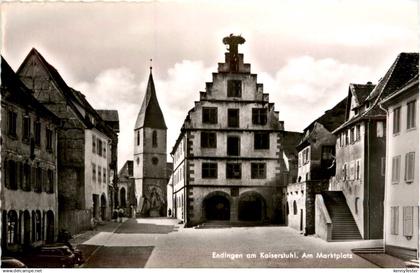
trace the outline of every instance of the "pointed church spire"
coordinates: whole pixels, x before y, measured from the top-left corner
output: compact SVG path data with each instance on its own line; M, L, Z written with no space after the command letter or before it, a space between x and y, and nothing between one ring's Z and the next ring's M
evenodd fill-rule
M135 126L135 130L144 127L159 129L167 129L164 118L157 99L153 77L152 72L152 68L150 65L150 72L146 91L140 111L138 115L137 120Z

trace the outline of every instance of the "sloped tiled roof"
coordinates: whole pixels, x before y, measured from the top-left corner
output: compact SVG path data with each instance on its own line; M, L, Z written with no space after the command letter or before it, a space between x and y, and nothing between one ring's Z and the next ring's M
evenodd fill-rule
M281 143L282 143L282 147L287 157L290 159L294 157L297 157L298 152L296 148L299 142L303 135L303 133L298 132L286 131L282 131L281 134L282 138Z
M147 87L145 96L139 113L135 125L135 129L138 129L144 127L159 129L167 129L164 118L157 99L156 94L152 73L150 73Z
M333 107L325 112L324 114L315 120L308 126L304 129L304 132L308 130L312 130L313 127L315 123L316 122L323 125L327 130L331 132L339 126L344 122L346 108L347 102L347 97L346 97Z
M355 98L358 105L359 105L363 104L366 99L369 95L376 85L370 84L372 83L362 84L357 84L351 83L349 87L352 94Z
M33 47L17 71L17 74L20 74L20 72L29 60L31 56L36 56L40 61L50 75L50 79L54 81L58 88L62 91L64 96L66 97L70 107L71 107L78 117L83 123L88 128L92 127L91 122L82 115L77 109L73 102L79 100L73 93L68 85L67 85L58 72L52 65L48 63L44 57Z
M115 122L119 122L119 119L118 110L99 109L96 109L97 113L101 116L103 120L108 121Z
M68 104L81 122L88 128L96 126L106 134L111 137L115 137L115 133L107 126L103 122L103 121L97 112L93 108L82 93L68 86L56 69L50 64L46 60L35 48L32 48L25 59L22 63L18 70L17 74L20 74L20 72L29 60L31 56L35 56L41 63L49 74L52 81L56 84L58 88L62 93L66 100ZM76 106L77 104L84 108L84 110L100 121L95 125L92 122L89 117L80 112Z
M380 104L381 104L385 106L389 105L390 103L396 99L397 99L403 94L409 90L411 90L413 86L416 87L417 87L417 91L418 93L419 85L419 74L418 74L415 76L399 89L396 90L383 99L381 100Z
M419 69L419 53L400 53L396 59L383 78L379 82L375 89L371 93L366 100L371 100L376 98L381 93L381 97L385 97L395 90L400 88L408 81L414 77L418 73Z
M133 176L133 160L127 160L123 166L120 170L118 176L121 178L128 178Z
M386 117L385 111L380 108L378 104L380 98L384 98L393 92L399 89L419 73L419 57L418 53L400 53L385 75L374 88L365 101L370 101L371 103L370 107L364 112L359 115L352 118L353 119L348 120L335 130L334 133L338 132L350 125L363 119L369 118L374 119L378 118L382 119Z
M1 92L2 99L15 103L33 110L43 116L48 118L52 120L56 123L60 122L59 118L49 110L33 96L31 90L29 90L16 74L4 58L1 55L1 86L3 92L3 87L8 89L12 92L5 94L7 93Z

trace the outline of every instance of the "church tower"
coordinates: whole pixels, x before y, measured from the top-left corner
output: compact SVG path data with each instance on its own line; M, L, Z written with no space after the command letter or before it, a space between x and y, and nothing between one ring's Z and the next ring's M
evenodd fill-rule
M167 153L166 149L167 135L167 129L164 118L157 99L152 73L152 68L150 68L150 73L146 92L136 122L134 130L134 171L136 198L138 202L137 211L142 217L154 217L166 215L166 187L168 180L166 173L166 165Z

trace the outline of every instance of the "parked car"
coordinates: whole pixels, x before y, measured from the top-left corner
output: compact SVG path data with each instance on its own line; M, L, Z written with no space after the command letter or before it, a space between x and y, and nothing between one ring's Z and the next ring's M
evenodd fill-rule
M44 246L47 247L57 247L66 246L72 251L75 256L76 260L76 264L79 265L83 264L85 262L82 251L76 247L71 245L71 243L67 242L56 242L58 243L48 244Z
M71 251L69 247L64 245L58 246L44 246L38 247L34 249L23 258L22 258L25 263L30 267L52 268L67 267L73 267L77 262L75 254Z
M27 267L24 263L17 259L12 257L1 257L1 268L25 268Z

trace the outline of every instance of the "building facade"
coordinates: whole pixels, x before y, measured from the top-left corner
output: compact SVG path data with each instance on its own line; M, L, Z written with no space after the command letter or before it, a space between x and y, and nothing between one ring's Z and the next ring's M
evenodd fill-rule
M387 110L387 129L385 191L384 214L384 235L385 249L386 253L405 259L419 259L419 240L418 236L419 226L419 198L418 194L419 184L419 156L418 158L419 146L418 115L419 111L418 103L419 93L419 80L417 75L404 86L387 97L381 103L382 107Z
M288 218L288 225L291 227L301 231L305 234L311 234L315 233L315 195L327 190L328 188L328 181L330 177L335 175L335 146L336 138L332 131L344 122L346 105L346 99L344 99L336 105L304 129L303 136L296 147L298 154L298 170L297 179L287 186Z
M33 97L32 92L20 80L5 60L1 57L1 175L0 198L2 214L2 246L2 254L12 252L19 252L28 247L40 245L46 242L52 242L56 239L58 228L57 162L57 129L60 125L60 120Z
M109 207L112 211L116 208L118 201L116 201L119 193L118 184L119 179L118 174L118 134L120 130L118 110L96 109L96 111L104 121L107 126L113 130L115 134L111 135L110 150L111 156L111 160L109 164L110 169L109 178L108 190L109 202Z
M110 214L108 187L110 177L111 149L111 139L115 138L115 132L107 126L99 115L88 102L82 93L68 86L54 67L50 65L36 49L32 49L19 68L17 73L26 86L32 90L36 99L52 112L59 117L62 123L58 131L57 141L58 159L59 228L67 230L74 234L90 227L90 221L93 216L99 220L109 218Z
M168 180L167 167L167 154L166 145L167 129L164 118L157 99L152 73L150 72L147 88L140 111L137 118L134 130L134 176L136 188L136 198L138 201L137 211L141 216L148 217L166 216L167 212L166 203L166 192Z
M135 182L133 174L133 161L128 159L121 169L118 174L118 181L116 202L115 206L124 209L126 216L131 216L135 215L135 210L137 206L137 201L135 195Z
M418 72L418 54L401 53L394 62L385 75L375 86L370 83L363 85L350 84L346 115L346 122L333 132L337 135L336 152L336 176L330 185L330 189L334 191L341 191L344 195L347 204L355 221L362 239L383 239L383 226L385 171L386 127L386 113L378 106L378 101L388 95L394 90L402 86Z
M269 102L269 95L263 92L263 85L257 82L257 74L251 74L249 64L244 63L242 54L238 54L238 45L246 41L240 36L231 36L224 38L224 43L229 46L229 52L225 54L225 62L218 65L218 72L213 74L213 81L206 84L206 92L200 92L200 99L188 113L178 138L171 153L174 159L173 186L174 210L176 217L184 221L187 226L194 225L213 220L229 221L269 222L276 217L275 213L282 210L281 202L277 202L278 209L273 206L273 201L281 185L281 161L283 161L283 152L281 148L281 133L283 129L283 122L279 121L278 113L274 109L274 104Z

